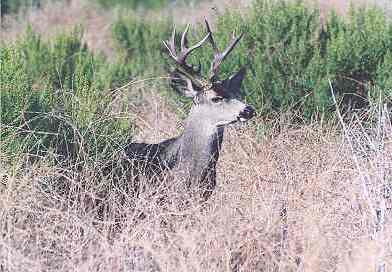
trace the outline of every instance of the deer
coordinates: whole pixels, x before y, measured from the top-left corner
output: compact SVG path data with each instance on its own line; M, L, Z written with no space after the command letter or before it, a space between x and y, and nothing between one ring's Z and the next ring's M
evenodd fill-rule
M131 164L132 171L134 191L138 191L137 185L134 181L141 174L149 180L159 180L165 172L169 170L182 176L187 189L196 189L197 197L204 201L208 200L216 186L216 168L222 144L225 126L234 123L247 121L255 115L255 109L241 100L240 90L245 74L245 68L243 67L226 79L220 80L218 76L219 67L244 35L233 36L227 47L223 51L219 50L213 37L209 23L205 20L207 32L206 36L194 45L188 48L187 43L188 24L181 36L179 51L175 45L176 31L174 27L170 40L162 42L169 56L174 62L173 80L182 83L183 87L179 89L181 94L192 99L192 104L181 135L154 144L144 143L128 143L124 149L127 164ZM187 58L195 50L202 47L208 40L213 50L213 57L208 77L202 77L200 63L197 69L187 62Z

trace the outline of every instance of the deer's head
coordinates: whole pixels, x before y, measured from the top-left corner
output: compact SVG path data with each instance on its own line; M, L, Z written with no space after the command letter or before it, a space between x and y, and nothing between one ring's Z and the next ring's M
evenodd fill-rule
M221 80L218 77L218 70L220 65L242 37L242 34L236 38L233 32L233 37L226 49L221 52L218 49L214 40L208 21L205 21L208 34L200 41L191 47L186 47L189 24L186 28L181 37L180 52L176 53L175 39L176 33L174 28L170 41L162 41L167 49L169 54L175 61L176 67L174 75L178 78L173 81L184 83L182 88L179 88L184 96L193 97L193 105L191 109L190 115L196 118L201 119L211 125L219 127L239 121L243 122L248 120L254 116L254 109L242 101L240 93L241 84L245 74L245 68L242 68L227 79ZM192 51L202 46L208 40L212 46L214 54L209 73L207 78L201 77L201 67L194 69L193 65L187 64L186 59Z

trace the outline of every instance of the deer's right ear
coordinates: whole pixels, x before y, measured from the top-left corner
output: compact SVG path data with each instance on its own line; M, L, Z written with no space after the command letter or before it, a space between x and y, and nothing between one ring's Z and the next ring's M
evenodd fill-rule
M224 81L226 81L227 82L229 90L232 92L239 92L241 87L241 85L245 75L246 69L245 67L241 67L239 71L234 74Z
M191 98L195 97L198 93L198 92L193 85L191 80L182 76L181 74L175 71L170 74L170 86L179 94L183 96Z
M229 78L229 88L234 91L239 91L241 87L242 81L243 80L245 76L246 69L245 67L241 67L241 69L236 73L230 77Z

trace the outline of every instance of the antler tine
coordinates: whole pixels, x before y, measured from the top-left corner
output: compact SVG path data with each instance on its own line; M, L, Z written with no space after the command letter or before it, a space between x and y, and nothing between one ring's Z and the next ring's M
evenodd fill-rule
M170 45L172 52L174 56L176 55L175 44L176 29L174 25L173 29L172 36L171 35Z
M210 37L211 33L209 33L201 40L191 47L189 48L186 47L187 41L187 34L189 30L189 25L188 23L181 37L180 47L180 51L177 55L175 43L175 37L176 33L174 28L170 41L163 41L163 43L168 50L170 55L175 61L179 72L190 79L199 87L203 87L206 83L203 79L199 78L201 70L200 65L197 70L194 70L193 65L187 64L186 59L192 51L202 46L206 41Z
M218 54L219 52L215 42L213 38L211 29L209 24L206 18L205 17L205 22L207 30L210 36L209 35L209 40L213 48L215 54Z
M201 47L210 36L210 33L208 33L204 38L193 46L187 49L187 51L186 56L190 54L193 50L198 48Z
M202 46L205 42L210 36L210 32L200 41L193 46L189 48L186 48L187 33L189 29L189 24L188 24L181 37L181 42L180 47L181 45L181 50L178 55L177 55L175 47L175 28L173 31L172 36L170 42L163 41L163 43L168 50L171 56L177 63L177 64L182 65L187 67L187 69L191 68L192 67L186 64L186 59L191 52L196 49Z
M182 52L187 50L186 46L187 38L187 33L189 29L189 25L190 26L188 23L182 35L181 40L181 50Z
M234 36L235 33L233 31L233 36L232 40L231 40L229 45L221 54L221 63L229 53L233 50L236 45L241 39L243 35L243 33L242 33L237 37Z
M210 35L210 33L209 33L200 41L193 46L189 48L186 48L186 41L187 33L189 29L189 23L182 35L181 40L181 50L178 55L177 55L175 47L175 29L173 30L171 40L169 41L163 41L163 43L168 50L172 58L180 65L184 65L188 67L188 68L191 67L187 65L185 61L187 57L194 49L198 48L203 45Z
M169 41L162 41L164 45L168 50L171 57L175 59L177 59L175 47L175 40L176 30L174 26L171 38Z
M213 38L211 28L206 18L205 20L207 30L210 35L209 39L214 51L214 56L213 60L211 64L210 75L210 79L212 79L216 76L218 69L220 65L223 61L230 53L243 36L243 32L237 37L235 37L235 32L233 32L231 41L224 51L220 52Z

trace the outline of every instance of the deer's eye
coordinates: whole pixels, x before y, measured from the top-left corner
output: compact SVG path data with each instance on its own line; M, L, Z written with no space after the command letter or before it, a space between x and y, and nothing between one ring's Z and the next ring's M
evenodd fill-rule
M213 103L218 103L224 100L225 99L221 96L216 96L211 99Z

